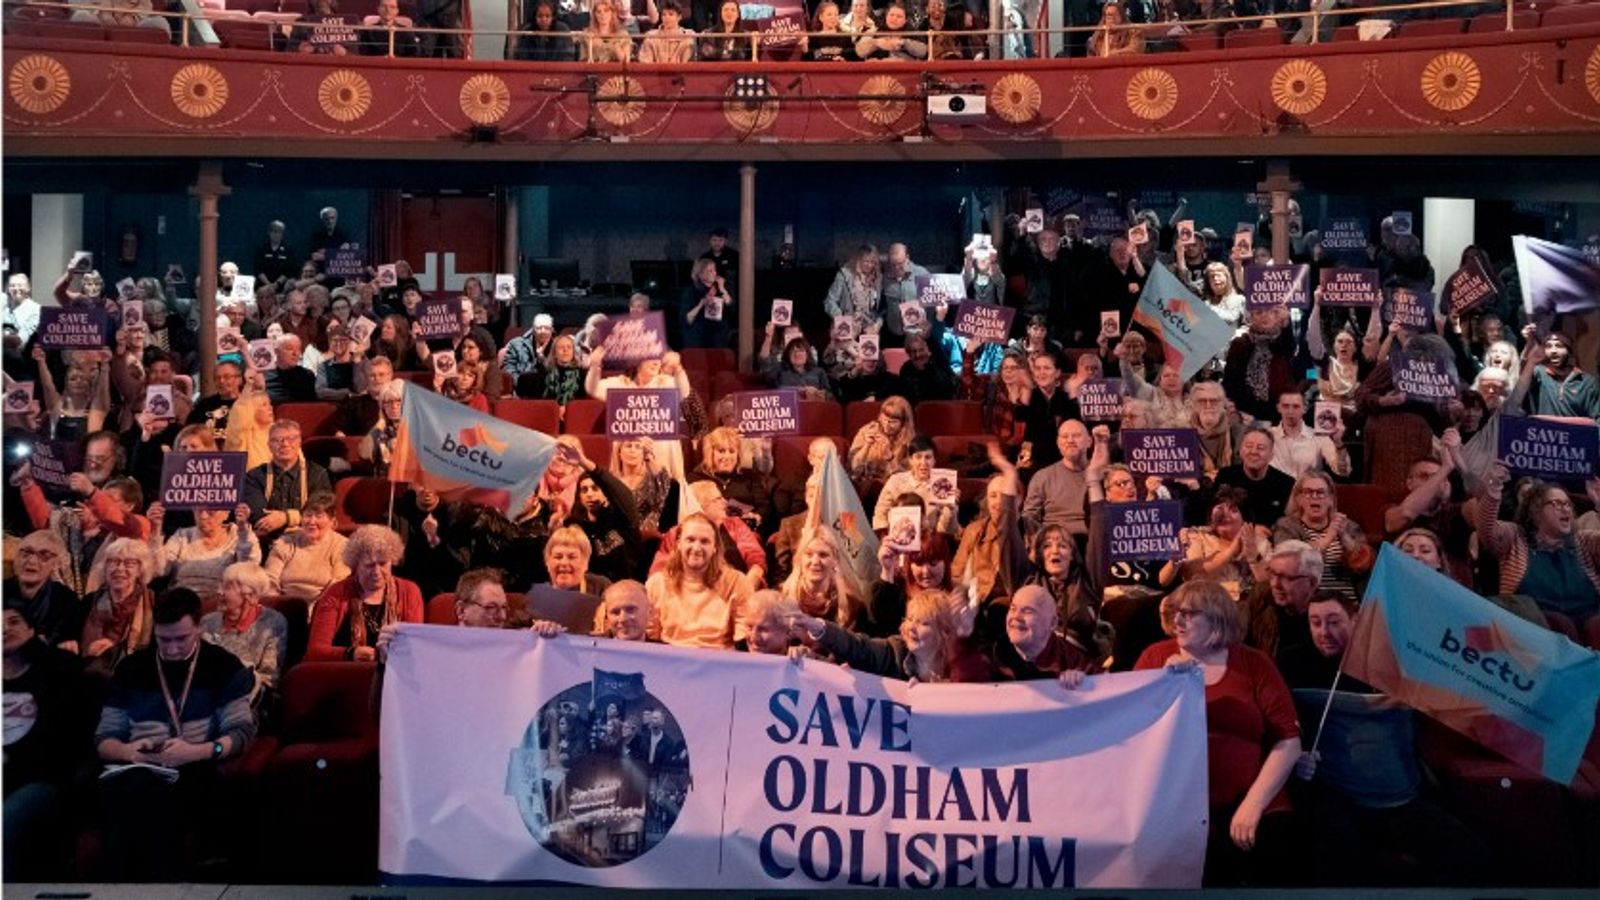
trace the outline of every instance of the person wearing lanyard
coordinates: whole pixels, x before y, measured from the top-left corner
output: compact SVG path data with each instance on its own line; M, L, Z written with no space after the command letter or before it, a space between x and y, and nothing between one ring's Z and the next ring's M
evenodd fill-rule
M207 833L201 813L214 798L213 789L219 762L242 752L257 732L250 701L256 679L229 651L201 640L201 600L192 590L177 588L162 593L153 606L153 646L131 653L113 673L95 737L97 751L106 768L100 779L100 813L107 877L117 880L173 882L189 880L185 871L185 832Z

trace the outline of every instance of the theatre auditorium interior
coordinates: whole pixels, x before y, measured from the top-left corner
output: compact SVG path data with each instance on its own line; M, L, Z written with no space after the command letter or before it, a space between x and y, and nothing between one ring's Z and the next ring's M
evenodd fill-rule
M3 114L3 877L6 897L451 897L567 889L732 891L1044 887L1096 896L1273 889L1475 897L1596 896L1600 860L1600 1L1556 0L3 0Z

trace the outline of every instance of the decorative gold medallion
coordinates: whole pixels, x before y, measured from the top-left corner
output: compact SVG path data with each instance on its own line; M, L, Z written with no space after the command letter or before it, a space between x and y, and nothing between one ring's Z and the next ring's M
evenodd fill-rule
M1600 103L1600 45L1592 50L1585 68L1585 83L1589 94L1596 103Z
M1012 73L999 78L991 88L988 105L1001 120L1014 125L1029 122L1038 116L1042 103L1042 91L1038 82L1026 74Z
M864 98L858 101L859 110L863 119L875 125L888 126L898 121L904 115L908 104L902 100L880 99L887 96L901 97L907 94L906 88L894 77L885 75L869 77L861 86L858 92Z
M616 126L625 126L637 121L645 112L644 90L640 82L630 76L613 76L603 81L597 88L594 95L596 110L604 121Z
M372 89L367 79L359 73L349 70L337 70L324 78L319 85L318 100L322 109L329 117L341 122L351 122L359 119L369 111L372 98Z
M479 125L493 125L503 118L510 108L510 89L499 76L484 73L471 77L462 86L459 97L460 108L470 120Z
M1284 111L1297 116L1303 116L1317 109L1325 98L1327 90L1327 78L1320 66L1308 60L1296 59L1283 64L1273 74L1270 84L1271 95L1276 105Z
M229 85L223 74L212 66L197 63L183 67L173 77L170 84L170 95L175 106L184 114L192 118L201 119L212 117L225 107L229 94Z
M1178 85L1175 78L1167 71L1154 67L1141 70L1132 77L1127 84L1125 96L1128 107L1138 117L1151 121L1159 120L1173 111L1178 101Z
M54 111L65 103L71 92L71 78L66 68L54 58L46 55L30 55L16 62L12 67L8 77L8 86L11 97L22 109L35 114L46 114Z
M748 134L769 129L776 122L780 109L779 99L769 91L762 99L743 96L743 92L750 88L741 86L738 78L726 91L723 113L728 124L736 130Z
M1470 105L1478 94L1482 81L1480 69L1474 60L1464 52L1448 51L1432 58L1424 68L1420 80L1421 91L1426 101L1436 108L1447 112L1460 110Z

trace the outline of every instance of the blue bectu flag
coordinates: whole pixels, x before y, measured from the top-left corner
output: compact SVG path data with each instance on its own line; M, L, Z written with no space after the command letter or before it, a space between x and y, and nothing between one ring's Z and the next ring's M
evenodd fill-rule
M830 444L819 473L814 476L820 478L818 505L818 523L821 528L834 530L844 551L863 583L871 584L877 581L879 543L871 522L835 448Z
M1535 320L1552 318L1558 314L1575 312L1600 307L1600 267L1585 257L1582 251L1551 242L1525 236L1514 236L1513 245L1525 310Z

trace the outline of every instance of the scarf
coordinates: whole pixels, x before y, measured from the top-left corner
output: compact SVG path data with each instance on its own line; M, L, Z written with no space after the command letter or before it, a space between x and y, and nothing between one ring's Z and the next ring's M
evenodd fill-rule
M1254 400L1264 403L1270 402L1270 367L1273 356L1271 346L1276 336L1252 331L1248 334L1252 345L1252 353L1247 365L1246 381Z
M297 466L299 471L297 499L289 509L297 511L303 507L308 497L306 460L302 451L291 468ZM266 478L264 489L264 496L269 504L273 496L275 475L277 468L276 463L269 461L267 465Z
M356 590L352 593L347 613L349 624L351 648L369 646L363 599L359 582L353 574L351 579ZM395 579L391 576L386 580L383 603L384 609L382 624L386 626L399 620L399 614Z
M1198 416L1195 416L1194 423L1205 459L1207 477L1215 476L1216 470L1233 464L1232 427L1228 416L1224 414L1218 420L1217 424L1209 429L1202 427Z

